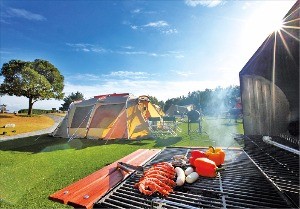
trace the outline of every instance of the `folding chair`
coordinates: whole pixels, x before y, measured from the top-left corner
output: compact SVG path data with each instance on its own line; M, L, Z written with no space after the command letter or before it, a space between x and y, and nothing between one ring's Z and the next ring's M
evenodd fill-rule
M165 134L171 134L173 136L177 136L177 132L181 132L182 131L178 125L178 124L175 117L173 115L172 117L168 116L164 116L163 118L162 116L162 129L163 129Z
M149 129L152 135L156 137L160 137L158 136L162 135L161 124L161 118L159 117L149 117L148 120Z

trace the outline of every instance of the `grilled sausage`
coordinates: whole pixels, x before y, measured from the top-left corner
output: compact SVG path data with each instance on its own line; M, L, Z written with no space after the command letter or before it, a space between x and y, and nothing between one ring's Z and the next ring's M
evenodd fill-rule
M190 183L194 183L199 177L199 176L197 172L193 172L189 174L186 178L186 182Z
M177 168L176 166L175 171L177 175L176 185L178 186L182 186L184 184L185 180L185 174L182 168L178 167Z
M187 167L185 171L185 175L187 176L193 172L194 172L194 169L191 167Z

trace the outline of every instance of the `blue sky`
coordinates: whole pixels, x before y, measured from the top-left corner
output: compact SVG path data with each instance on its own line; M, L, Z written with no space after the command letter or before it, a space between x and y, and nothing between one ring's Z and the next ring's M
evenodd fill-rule
M1 20L0 45L1 66L13 58L32 62L36 58L47 60L56 66L65 78L65 95L78 91L82 92L86 98L101 94L129 92L137 96L146 94L157 97L160 101L188 94L193 91L220 86L239 85L238 73L270 33L275 30L285 15L295 2L295 0L275 1L223 1L169 0L143 1L135 0L125 1L101 0L85 1L81 0L69 1L11 1L1 0L0 4ZM9 110L14 111L29 106L26 98L2 96L0 103L7 104ZM63 101L52 100L35 103L34 108L59 108ZM4 77L0 77L1 83Z

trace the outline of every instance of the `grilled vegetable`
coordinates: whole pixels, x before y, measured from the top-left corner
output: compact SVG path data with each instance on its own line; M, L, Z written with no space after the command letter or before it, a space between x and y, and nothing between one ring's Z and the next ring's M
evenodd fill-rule
M191 152L191 156L195 158L203 157L207 157L206 153L202 151L198 150L192 150Z
M224 163L225 157L225 152L220 148L215 148L212 146L210 146L208 150L207 149L206 154L210 160L214 161L217 166L218 166Z
M202 157L207 157L206 153L202 151L198 150L192 150L191 153L191 157L189 159L190 164L194 166L194 163L195 159Z
M189 160L190 165L194 166L194 162L196 158L192 157L190 157Z
M221 170L223 170L223 168L218 168L215 163L215 162L207 158L197 158L194 163L196 168L196 172L201 176L208 177L214 177L216 176L218 171Z

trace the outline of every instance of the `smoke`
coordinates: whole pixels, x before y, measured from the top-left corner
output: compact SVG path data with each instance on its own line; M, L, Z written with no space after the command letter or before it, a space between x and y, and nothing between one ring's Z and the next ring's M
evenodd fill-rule
M209 136L211 140L215 141L215 146L226 147L230 147L235 145L235 142L233 138L234 134L238 133L237 127L238 123L237 124L234 117L228 115L230 110L234 107L239 96L239 91L235 88L230 87L225 89L220 88L214 89L216 90L210 92L209 98L207 102L207 108L205 109L206 115L205 120L206 127L204 127L205 131Z

